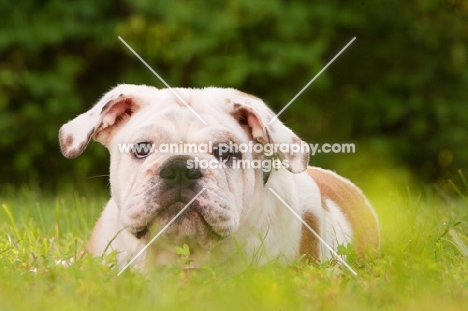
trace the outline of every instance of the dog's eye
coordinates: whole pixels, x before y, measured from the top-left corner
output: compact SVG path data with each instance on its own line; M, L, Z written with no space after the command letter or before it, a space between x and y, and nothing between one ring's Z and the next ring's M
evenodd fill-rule
M147 157L153 150L153 144L152 144L149 142L138 142L133 145L133 154L135 157L140 159L143 158Z
M229 161L233 155L230 151L220 150L220 148L213 150L213 155L216 159L220 159L223 161Z

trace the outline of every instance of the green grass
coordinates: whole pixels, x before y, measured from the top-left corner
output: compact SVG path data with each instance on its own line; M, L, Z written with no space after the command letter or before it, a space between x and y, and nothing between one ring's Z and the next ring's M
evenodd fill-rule
M442 201L436 194L422 195L384 191L380 188L369 195L379 215L382 233L381 255L365 260L357 258L348 262L358 272L358 277L353 276L334 263L324 263L320 265L281 267L274 263L260 268L249 268L240 274L229 275L215 268L199 271L189 275L176 265L146 276L138 273L127 271L119 277L116 270L101 264L100 260L90 258L79 260L67 268L58 261L72 259L83 248L106 198L98 196L85 196L65 191L54 197L41 195L38 190L5 188L0 193L0 310L240 310L468 310L468 270L467 259L453 241L448 229L453 229L463 243L468 244L467 201L462 193L459 198Z

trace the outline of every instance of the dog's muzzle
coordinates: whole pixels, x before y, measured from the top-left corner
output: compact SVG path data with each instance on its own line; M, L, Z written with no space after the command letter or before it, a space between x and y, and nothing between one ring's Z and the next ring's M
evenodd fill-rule
M163 185L163 193L169 196L164 201L163 206L169 207L178 202L184 203L188 200L187 195L187 191L190 193L197 187L196 182L203 177L202 172L197 168L188 168L187 164L189 160L194 158L190 156L176 156L164 165L159 173L159 177ZM151 223L147 224L149 225L137 227L132 230L133 234L139 239L145 236L149 233L149 227L151 227Z

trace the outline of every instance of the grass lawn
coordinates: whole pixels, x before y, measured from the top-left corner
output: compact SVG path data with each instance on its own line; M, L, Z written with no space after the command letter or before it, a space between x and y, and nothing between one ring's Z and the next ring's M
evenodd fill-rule
M364 260L354 257L351 249L347 261L359 275L355 277L335 263L327 262L320 265L281 267L274 263L260 268L248 268L242 273L228 276L214 267L187 275L177 264L147 276L128 271L117 277L117 270L101 264L99 260L89 258L77 261L69 267L61 263L70 260L83 247L95 221L106 200L104 196L83 195L65 191L55 196L43 196L38 190L3 188L0 194L0 310L261 310L468 310L468 253L462 246L468 243L468 199L462 195L457 199L441 199L435 194L411 194L406 190L390 190L381 187L368 193L381 221L382 243L380 256Z

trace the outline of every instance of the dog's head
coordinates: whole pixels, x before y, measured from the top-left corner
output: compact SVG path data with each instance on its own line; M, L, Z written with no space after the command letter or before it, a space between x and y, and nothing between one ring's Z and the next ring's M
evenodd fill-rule
M67 158L75 158L83 152L91 138L101 143L109 149L111 157L110 178L112 196L119 209L121 223L138 238L145 236L148 228L154 225L165 226L190 202L194 200L187 208L164 232L178 243L186 241L202 247L208 247L214 242L231 235L238 229L242 214L254 199L257 192L263 192L264 180L262 167L244 164L276 158L286 164L288 170L293 173L305 171L308 161L308 151L292 153L280 148L276 150L274 157L266 158L262 151L244 152L231 146L259 144L297 144L302 141L277 119L269 124L275 115L259 98L233 89L210 88L200 89L157 89L149 86L119 85L107 93L94 107L62 126L59 132L59 139L62 152Z

